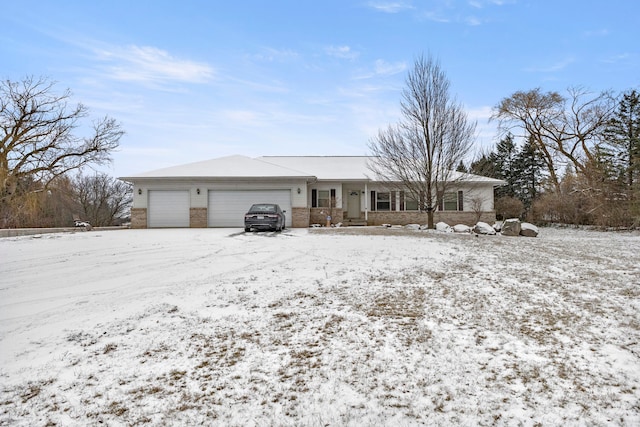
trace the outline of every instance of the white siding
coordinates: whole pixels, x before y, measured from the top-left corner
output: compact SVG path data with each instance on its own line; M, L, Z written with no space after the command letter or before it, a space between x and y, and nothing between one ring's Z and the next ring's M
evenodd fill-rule
M189 227L190 223L189 214L189 207L190 199L188 191L176 190L152 190L148 192L148 227L152 228L173 227Z
M244 227L244 215L249 209L252 204L259 203L275 203L280 205L281 209L286 210L286 226L290 227L292 222L291 217L291 190L213 190L209 191L208 214L208 227Z

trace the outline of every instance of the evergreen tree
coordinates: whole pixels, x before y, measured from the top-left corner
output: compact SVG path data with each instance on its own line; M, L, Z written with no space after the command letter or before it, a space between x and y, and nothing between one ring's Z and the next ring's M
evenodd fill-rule
M543 172L545 165L544 161L536 145L535 141L530 137L517 154L512 168L514 175L514 189L516 197L522 201L527 211L530 208L532 203L536 198L538 194Z
M497 197L506 196L515 197L517 194L517 189L518 171L516 171L514 167L518 151L513 139L513 135L509 133L502 140L497 143L495 152L493 158L496 178L501 179L507 182L507 185L500 187L497 192Z
M618 109L609 123L605 133L606 144L610 150L604 151L611 154L613 163L617 166L629 189L634 189L640 180L640 96L634 89L631 92L625 93L619 103Z
M493 178L497 178L495 173L494 152L489 154L484 154L478 159L473 161L470 166L469 171L470 173L482 176Z

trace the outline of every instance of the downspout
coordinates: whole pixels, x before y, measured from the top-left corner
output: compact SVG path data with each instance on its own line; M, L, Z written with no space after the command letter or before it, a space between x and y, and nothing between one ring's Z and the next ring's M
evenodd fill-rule
M366 181L365 184L365 201L364 205L365 209L365 220L368 224L368 199L369 201L368 192L368 186Z

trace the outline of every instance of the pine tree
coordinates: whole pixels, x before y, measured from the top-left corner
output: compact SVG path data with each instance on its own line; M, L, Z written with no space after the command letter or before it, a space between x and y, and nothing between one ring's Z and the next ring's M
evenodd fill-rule
M516 197L524 203L525 209L529 209L538 195L543 172L545 165L544 161L534 141L530 137L527 141L517 153L512 170L514 174L514 188Z
M508 196L515 197L517 192L516 183L518 177L518 173L514 168L515 161L518 151L513 139L513 135L509 133L502 140L497 143L495 152L493 158L495 171L496 178L501 179L507 182L507 185L499 188L497 192L497 196Z
M489 154L484 154L478 159L473 161L470 166L469 171L470 173L491 178L497 178L495 171L494 152Z
M640 180L640 96L634 89L631 92L625 93L620 101L618 109L610 121L605 133L606 143L609 149L605 151L611 153L613 162L619 169L624 178L629 189L634 189Z

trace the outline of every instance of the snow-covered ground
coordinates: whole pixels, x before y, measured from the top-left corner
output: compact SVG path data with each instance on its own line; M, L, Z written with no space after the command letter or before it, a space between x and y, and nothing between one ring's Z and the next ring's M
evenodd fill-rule
M308 426L517 425L640 425L640 234L542 228L538 238L463 235L391 228L295 229L279 233L248 233L231 229L132 230L59 234L0 239L0 426L152 425Z

